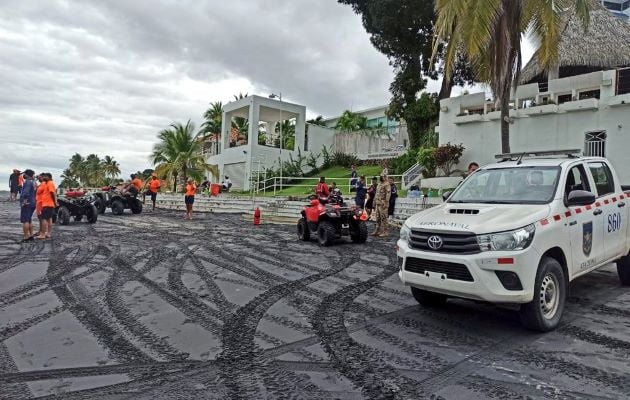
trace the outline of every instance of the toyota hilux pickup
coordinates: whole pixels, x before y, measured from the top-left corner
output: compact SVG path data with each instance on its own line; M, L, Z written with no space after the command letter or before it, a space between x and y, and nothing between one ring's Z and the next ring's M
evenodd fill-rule
M416 214L404 222L397 245L399 276L404 284L410 286L413 296L422 306L436 306L444 304L449 296L493 303L518 306L522 323L527 328L540 331L556 329L562 317L570 281L612 262L616 262L619 277L623 285L630 285L630 241L628 237L630 192L623 191L613 167L605 158L576 156L570 153L564 156L554 154L543 158L536 154L504 157L502 161L481 168L468 177L451 193L446 193L442 204Z

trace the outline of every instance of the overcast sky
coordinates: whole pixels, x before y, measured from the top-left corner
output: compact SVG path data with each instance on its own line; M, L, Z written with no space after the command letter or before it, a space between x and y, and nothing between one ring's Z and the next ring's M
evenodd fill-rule
M148 157L157 132L172 122L191 119L199 126L204 111L212 101L231 101L232 95L240 92L265 96L272 92L282 92L283 99L307 106L309 117L321 114L329 118L347 109L357 110L388 103L392 72L387 59L372 47L357 15L334 0L53 0L1 0L0 5L0 132L0 189L6 189L8 175L13 168L52 172L57 178L73 153L111 155L121 164L125 179L131 172L151 167ZM439 84L432 82L429 89L437 90Z

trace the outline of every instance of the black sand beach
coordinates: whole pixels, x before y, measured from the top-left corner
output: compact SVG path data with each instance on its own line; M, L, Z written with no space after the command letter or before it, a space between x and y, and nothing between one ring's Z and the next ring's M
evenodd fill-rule
M55 226L53 240L22 244L16 203L0 202L0 399L50 398L77 399L246 399L253 398L330 399L411 398L470 399L500 398L615 399L630 397L630 289L621 287L611 267L574 281L563 325L555 332L541 335L523 330L514 311L452 299L444 309L422 309L398 280L394 240L370 240L364 245L342 244L328 248L297 241L294 226L267 225L256 227L236 216L198 215L194 221L184 221L182 213L162 211L117 217L105 213L95 225L73 221L68 227Z

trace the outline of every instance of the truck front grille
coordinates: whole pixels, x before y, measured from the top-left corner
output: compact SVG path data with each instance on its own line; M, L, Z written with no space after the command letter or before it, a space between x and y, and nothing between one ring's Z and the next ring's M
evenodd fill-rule
M410 246L415 249L443 253L472 254L478 253L482 250L480 250L476 235L472 233L446 233L434 232L422 230L412 229L409 242ZM439 237L442 241L442 246L438 249L434 249L430 247L428 241L433 236Z
M440 261L416 258L414 257L408 257L405 262L404 267L405 271L422 274L426 272L431 272L446 275L447 279L463 281L469 282L473 282L474 280L467 267L463 264Z

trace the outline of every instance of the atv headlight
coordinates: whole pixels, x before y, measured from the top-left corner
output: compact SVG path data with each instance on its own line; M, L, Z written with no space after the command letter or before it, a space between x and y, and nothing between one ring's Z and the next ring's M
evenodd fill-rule
M489 234L481 235L477 236L478 243L480 247L481 251L505 251L522 250L528 247L533 241L535 230L534 224L512 231Z
M404 241L409 241L411 230L407 225L403 224L403 225L400 231L400 239Z

